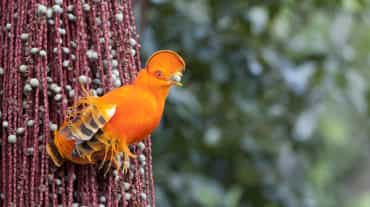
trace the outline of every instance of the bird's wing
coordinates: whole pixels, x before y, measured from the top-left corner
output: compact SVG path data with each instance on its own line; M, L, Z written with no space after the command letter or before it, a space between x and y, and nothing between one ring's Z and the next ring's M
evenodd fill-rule
M102 129L106 124L114 115L116 111L116 104L107 104L99 100L99 97L89 96L81 99L76 105L72 107L67 117L66 124L62 126L59 132L65 138L74 140L76 144L75 148L79 155L84 152L82 147L87 146L88 142L92 145L96 142L94 139L101 136Z
M110 145L109 140L106 135L102 129L99 129L90 140L79 142L81 143L76 143L72 152L72 156L74 157L85 158L91 161L95 162L97 160L93 157L95 153L99 152L106 151Z

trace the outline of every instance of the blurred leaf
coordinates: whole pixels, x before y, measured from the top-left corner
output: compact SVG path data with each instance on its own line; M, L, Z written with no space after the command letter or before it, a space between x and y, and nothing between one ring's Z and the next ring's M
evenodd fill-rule
M242 189L241 191L240 187L232 187L226 194L224 200L225 206L228 207L235 207L239 206L239 204L242 194Z

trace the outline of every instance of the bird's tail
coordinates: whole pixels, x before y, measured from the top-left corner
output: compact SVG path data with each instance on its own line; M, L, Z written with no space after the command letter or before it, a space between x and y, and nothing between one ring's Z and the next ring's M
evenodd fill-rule
M58 167L59 167L63 164L64 160L63 156L62 156L57 147L54 141L56 140L54 139L48 144L47 145L47 152L51 158L54 164Z

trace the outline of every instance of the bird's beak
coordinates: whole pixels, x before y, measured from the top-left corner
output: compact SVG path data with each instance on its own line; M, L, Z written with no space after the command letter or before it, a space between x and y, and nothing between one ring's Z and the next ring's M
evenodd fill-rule
M183 74L181 72L177 72L173 74L170 79L173 85L180 86L180 87L184 85L181 83L181 81Z

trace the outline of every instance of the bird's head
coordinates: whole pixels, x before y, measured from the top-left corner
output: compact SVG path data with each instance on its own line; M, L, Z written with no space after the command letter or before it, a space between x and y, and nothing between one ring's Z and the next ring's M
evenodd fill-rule
M171 86L173 85L182 86L181 80L183 73L185 70L185 63L181 56L177 53L171 50L159 50L152 55L148 60L146 64L146 70L149 75L154 78L156 83L162 86Z

